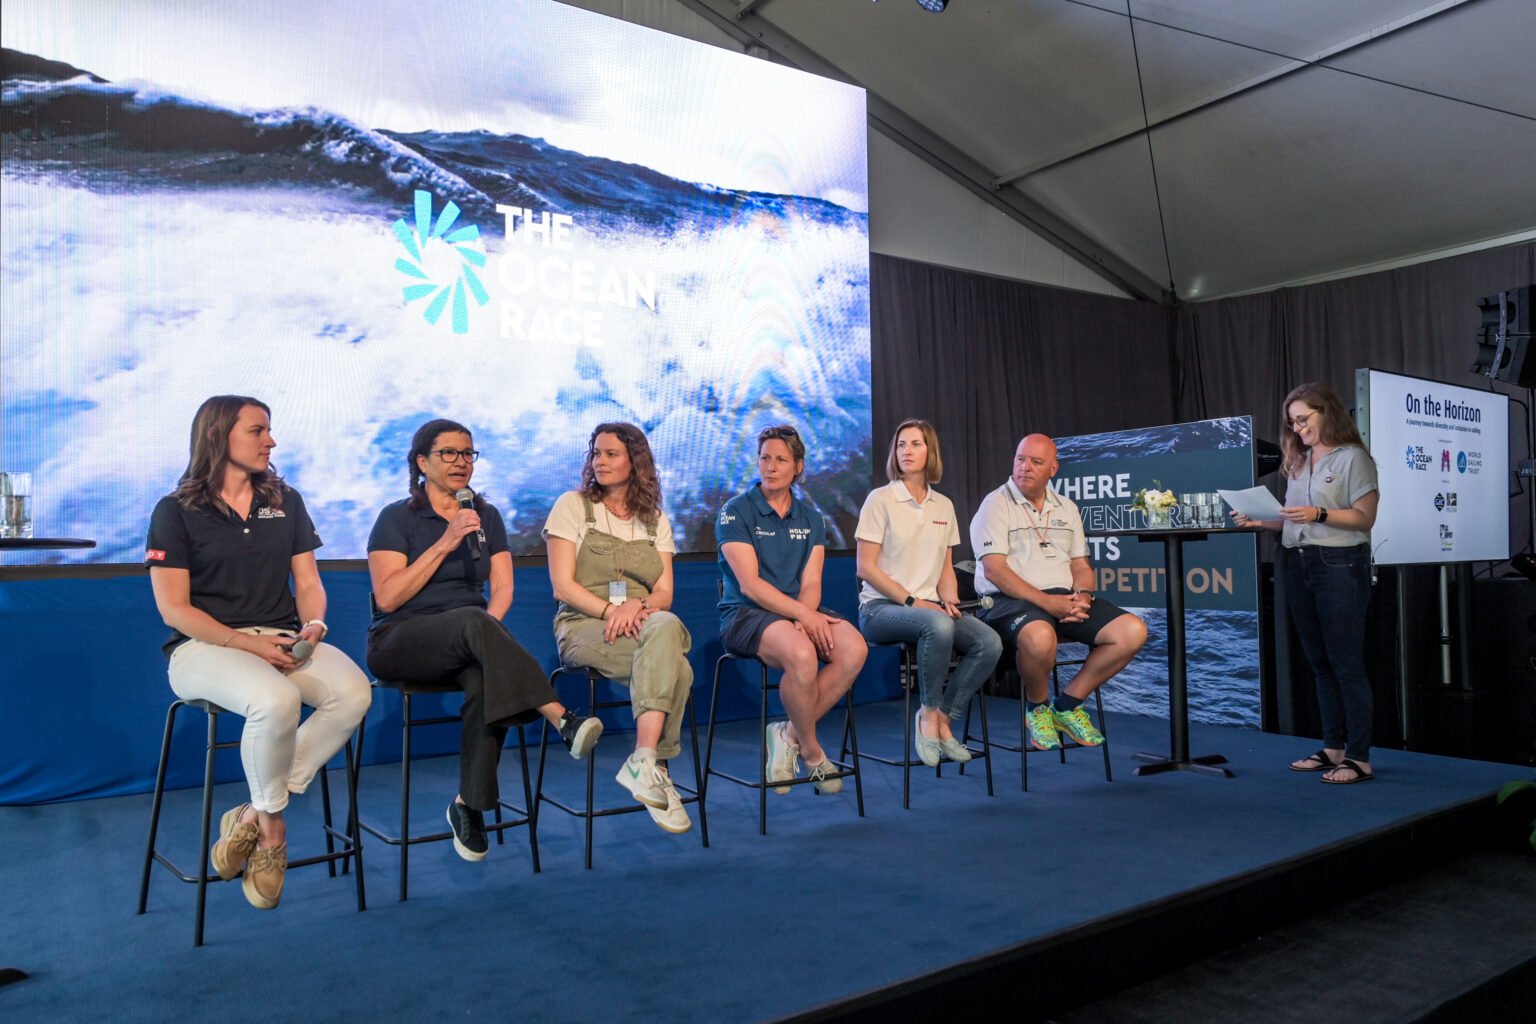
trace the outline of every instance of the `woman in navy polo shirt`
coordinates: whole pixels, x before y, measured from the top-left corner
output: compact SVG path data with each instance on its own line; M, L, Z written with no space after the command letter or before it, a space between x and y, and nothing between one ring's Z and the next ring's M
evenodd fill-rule
M803 763L818 792L835 793L842 789L841 777L827 777L836 770L816 737L816 724L851 687L867 656L867 645L853 625L820 607L826 529L819 511L793 494L792 487L804 474L805 445L793 426L781 425L765 429L758 435L758 483L723 506L716 530L723 584L721 639L728 652L756 658L783 672L780 692L789 720L767 726L767 776L773 782L795 778L797 760ZM786 793L790 787L775 787L775 792Z
M376 610L367 641L367 662L376 677L388 683L463 690L459 794L446 810L457 853L467 861L481 861L489 850L482 813L498 806L497 766L508 728L543 718L558 728L573 757L584 757L603 730L598 719L579 717L562 706L539 664L508 632L501 621L513 602L513 568L503 521L496 508L468 489L478 454L468 428L451 420L433 419L416 430L407 458L410 496L382 509L368 541L368 562Z
M245 718L240 748L251 799L224 814L210 860L226 881L244 869L242 886L249 903L262 910L278 905L287 861L283 813L291 793L302 793L351 735L371 703L367 678L345 654L324 642L326 598L313 552L321 543L300 496L271 468L270 408L254 398L224 395L205 400L193 420L189 463L175 492L161 499L152 513L146 558L157 608L174 633L165 646L170 686L181 699L206 699ZM292 650L300 639L314 646L308 658L295 660ZM303 725L299 724L301 702L316 709Z
M860 627L865 636L877 643L914 642L921 704L915 723L914 744L922 763L936 767L943 756L964 764L972 758L969 750L952 734L951 721L960 717L995 666L1003 648L993 628L958 609L958 586L951 549L961 541L951 500L931 488L942 478L942 464L936 432L926 420L908 419L897 428L887 459L888 485L870 493L863 506L856 531L860 593ZM955 651L963 655L952 676L948 668Z

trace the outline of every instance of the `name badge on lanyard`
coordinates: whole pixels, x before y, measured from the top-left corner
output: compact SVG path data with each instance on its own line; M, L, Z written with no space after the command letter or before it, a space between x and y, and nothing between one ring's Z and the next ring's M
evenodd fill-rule
M621 580L616 580L609 583L609 594L608 599L610 604L615 605L623 605L627 599L627 581Z

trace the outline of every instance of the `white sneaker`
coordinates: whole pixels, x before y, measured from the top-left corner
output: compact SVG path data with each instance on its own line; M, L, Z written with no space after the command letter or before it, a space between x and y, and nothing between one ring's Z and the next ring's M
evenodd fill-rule
M825 757L819 765L806 765L808 777L813 781L813 787L818 793L833 794L841 792L843 785L842 777L828 777L830 773L841 772L840 768L832 762L829 757Z
M665 767L657 765L654 770L658 784L666 796L667 804L664 810L647 805L647 810L654 821L663 829L671 833L678 834L688 832L691 828L692 823Z
M620 766L615 780L630 792L635 799L651 809L654 817L656 812L667 810L669 801L661 781L666 776L659 770L654 758L632 755Z
M766 736L768 749L766 765L766 776L771 783L794 779L797 774L796 766L799 759L799 747L789 742L784 734L785 722L769 724L766 729ZM792 787L786 786L774 786L774 793L787 794Z

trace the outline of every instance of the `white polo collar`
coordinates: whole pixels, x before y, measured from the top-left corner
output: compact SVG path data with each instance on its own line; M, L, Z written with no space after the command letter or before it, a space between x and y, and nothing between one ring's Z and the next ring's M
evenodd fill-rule
M1011 501L1017 505L1024 505L1027 500L1010 476L1005 482L1005 487ZM1045 498L1045 508L1060 507L1060 498L1051 488L1047 487Z
M907 502L919 507L933 500L935 493L931 483L927 489L927 496L920 502L913 496L903 480L899 478L891 482L886 486L893 494L894 501Z

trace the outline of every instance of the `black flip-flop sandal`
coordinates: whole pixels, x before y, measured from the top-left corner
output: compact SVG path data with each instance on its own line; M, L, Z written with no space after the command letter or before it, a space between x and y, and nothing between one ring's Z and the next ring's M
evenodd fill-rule
M1346 758L1333 767L1347 769L1354 773L1353 777L1341 779L1331 779L1325 776L1320 780L1327 784L1344 785L1367 781L1374 779L1374 773L1367 773L1353 760Z
M1293 763L1290 767L1292 771L1303 772L1314 772L1327 771L1339 766L1340 762L1334 762L1329 759L1325 749L1319 751L1300 760L1318 762L1311 766L1299 767Z

